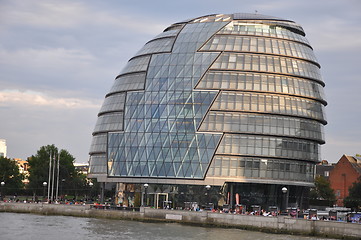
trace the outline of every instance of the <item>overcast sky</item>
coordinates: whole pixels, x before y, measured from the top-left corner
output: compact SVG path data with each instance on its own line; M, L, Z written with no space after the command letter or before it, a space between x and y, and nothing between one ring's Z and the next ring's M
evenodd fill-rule
M321 70L326 86L325 91L328 103L326 110L328 124L325 129L326 144L322 146L322 159L326 159L330 162L336 162L343 154L354 155L361 152L361 30L361 0L271 0L197 0L172 1L168 0L107 0L102 1L88 0L0 0L0 139L7 139L8 157L25 159L35 154L42 145L55 144L58 148L67 150L75 157L77 162L87 162L91 136L99 111L105 95L111 87L115 77L121 70L129 59L149 40L174 22L209 14L243 12L264 14L293 20L303 27L321 65Z

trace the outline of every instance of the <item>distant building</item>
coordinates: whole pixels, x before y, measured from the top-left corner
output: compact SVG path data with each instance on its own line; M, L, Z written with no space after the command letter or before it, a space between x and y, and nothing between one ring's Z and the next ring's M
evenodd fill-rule
M24 177L23 183L25 184L29 183L28 176L29 178L29 174L28 169L29 165L27 160L18 159L14 159L14 160L16 163L19 169L19 173L24 174L25 179Z
M318 164L316 166L316 176L322 176L328 179L329 177L330 172L331 172L335 165L336 164L329 164L327 160L323 160Z
M74 167L78 170L79 170L79 172L86 175L88 174L89 164L87 163L74 163Z
M334 167L330 174L329 178L331 186L335 191L338 206L343 206L343 199L349 195L348 189L351 187L354 182L356 182L361 175L361 158L356 156L356 157L351 156L343 155Z
M0 139L0 157L3 156L1 157L6 157L7 155L7 151L6 140L4 139Z

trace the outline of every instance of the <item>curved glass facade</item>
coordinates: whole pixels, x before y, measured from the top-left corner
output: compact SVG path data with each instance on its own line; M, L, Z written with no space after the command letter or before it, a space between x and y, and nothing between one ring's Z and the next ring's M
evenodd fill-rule
M273 74L258 73L230 71L225 72L219 71L215 72L210 70L202 79L197 86L197 89L206 89L229 90L238 90L251 91L275 93L290 95L297 95L306 98L314 98L321 102L323 102L324 97L323 88L320 84L306 79L292 77L288 76Z
M327 123L324 112L326 103L323 92L324 83L320 73L320 66L302 28L292 21L255 14L223 14L201 17L177 23L167 28L138 51L116 78L99 112L90 150L90 176L111 182L138 183L144 182L162 184L199 184L222 185L227 182L286 184L304 186L312 186L315 164L319 161L320 145L324 143L323 126Z
M283 55L300 58L314 62L317 61L312 51L312 49L303 44L294 42L276 39L269 38L255 37L244 36L230 35L217 35L204 45L201 49L201 51L216 51L239 52L263 52L267 54L279 55Z

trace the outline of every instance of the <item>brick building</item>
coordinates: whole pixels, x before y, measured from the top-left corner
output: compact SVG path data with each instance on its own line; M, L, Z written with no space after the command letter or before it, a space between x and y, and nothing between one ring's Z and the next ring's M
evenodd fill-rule
M329 179L331 186L335 191L336 196L337 200L336 204L339 206L343 206L343 199L349 195L348 189L351 187L354 182L356 182L361 175L361 157L355 157L351 156L343 155L335 166L330 173Z

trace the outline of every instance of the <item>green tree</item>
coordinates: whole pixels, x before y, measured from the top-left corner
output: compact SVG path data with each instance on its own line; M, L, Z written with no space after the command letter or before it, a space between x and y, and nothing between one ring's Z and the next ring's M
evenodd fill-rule
M22 181L24 178L23 174L20 173L19 170L18 166L14 160L4 157L0 157L0 181L5 183L5 184L2 190L2 194L15 194L20 193L23 189L24 186Z
M37 151L37 154L32 156L28 158L29 166L29 181L28 188L32 190L36 194L41 194L43 190L43 182L48 182L49 174L49 165L50 159L56 158L56 159L60 158L59 165L59 195L69 194L76 195L80 192L85 191L86 181L85 177L78 172L74 166L75 159L67 150L61 149L60 151L53 145L49 145L43 146ZM55 174L55 178L57 178L56 173ZM54 183L54 188L56 185Z
M352 183L354 184L349 188L349 194L344 200L344 205L351 208L355 211L357 211L361 210L361 177L359 177L357 182Z
M317 176L315 179L315 188L311 189L310 194L311 204L332 206L336 201L336 197L333 189L331 188L330 183L328 179L322 176Z
M28 158L29 167L28 169L29 175L28 179L30 183L26 186L30 190L35 194L40 195L42 191L43 187L43 182L48 182L49 170L49 163L51 155L57 152L57 148L53 145L46 145L48 146L43 146L38 150L36 156L32 155L32 156Z

